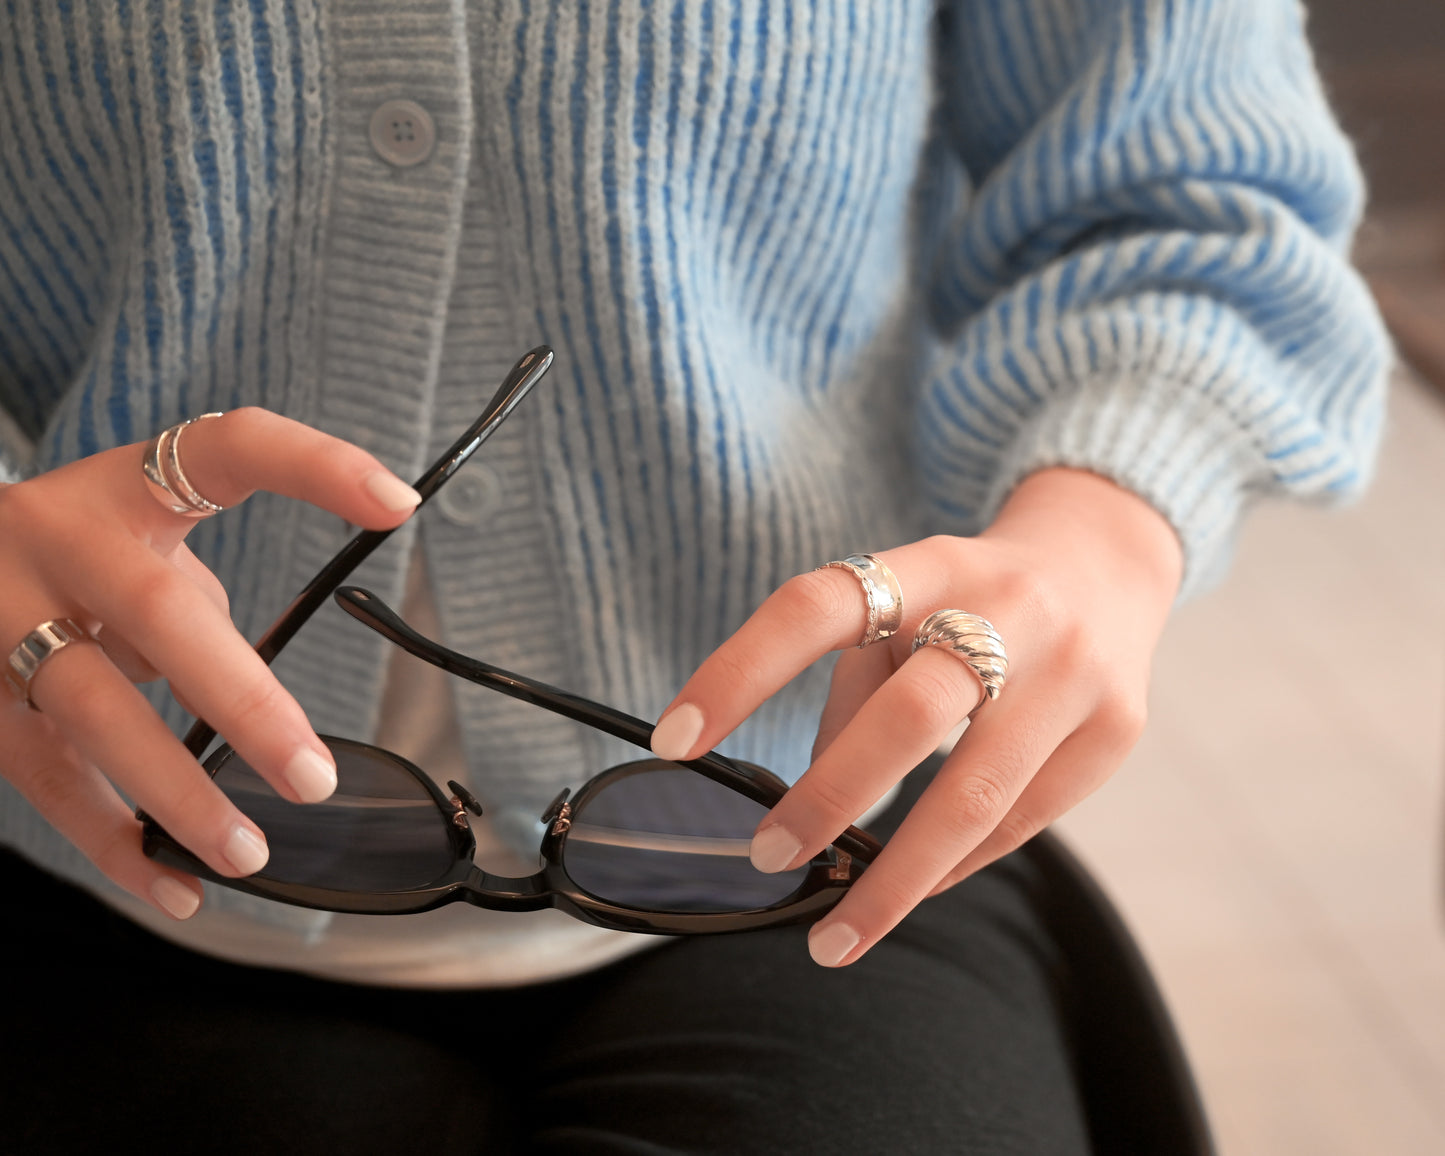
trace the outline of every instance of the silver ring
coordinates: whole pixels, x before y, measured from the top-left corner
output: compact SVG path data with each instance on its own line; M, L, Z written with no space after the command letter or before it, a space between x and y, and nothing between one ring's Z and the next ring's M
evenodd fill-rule
M998 698L1006 680L1008 668L1008 658L1002 639L989 621L977 615L954 609L944 609L929 615L918 628L911 649L916 652L921 646L940 646L956 654L971 668L982 684L985 696L973 710L978 711L984 702Z
M179 449L181 436L186 427L198 421L223 416L219 411L200 415L170 427L146 444L143 460L143 468L145 479L152 495L171 512L190 518L203 518L220 512L225 508L201 496L182 468Z
M867 604L867 621L858 649L893 636L901 624L903 610L901 589L896 577L888 566L872 554L851 554L844 559L827 562L816 569L839 568L848 570L854 574L862 586Z
M5 678L12 691L33 709L39 709L30 695L30 684L43 663L57 652L74 642L95 642L94 638L70 617L43 622L29 633L9 655Z

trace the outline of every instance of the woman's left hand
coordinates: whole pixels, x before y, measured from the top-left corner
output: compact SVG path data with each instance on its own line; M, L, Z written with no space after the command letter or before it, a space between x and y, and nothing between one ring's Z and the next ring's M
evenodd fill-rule
M909 652L921 620L937 609L960 609L992 622L1009 652L1006 683L997 700L985 703L884 851L808 937L813 959L829 967L856 961L921 901L1013 850L1100 786L1118 767L1143 731L1151 658L1181 578L1182 553L1172 527L1145 501L1100 476L1056 467L1029 476L1016 488L991 526L976 538L938 536L877 554L894 571L903 594L903 622L893 638L856 650L866 623L866 602L857 576L832 567L800 575L781 586L696 672L664 714L652 739L655 754L673 760L692 757L718 744L768 697L829 650L841 650L809 770L760 824L752 843L753 863L765 872L788 869L815 856L930 753L980 703L982 684L961 657L933 645Z

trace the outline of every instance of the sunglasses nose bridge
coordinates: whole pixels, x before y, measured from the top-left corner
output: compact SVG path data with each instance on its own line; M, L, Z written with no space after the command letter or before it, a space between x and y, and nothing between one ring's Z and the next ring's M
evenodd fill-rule
M530 876L512 877L493 875L474 865L463 886L463 893L467 901L477 906L494 910L519 911L541 910L552 906L552 893L540 871Z

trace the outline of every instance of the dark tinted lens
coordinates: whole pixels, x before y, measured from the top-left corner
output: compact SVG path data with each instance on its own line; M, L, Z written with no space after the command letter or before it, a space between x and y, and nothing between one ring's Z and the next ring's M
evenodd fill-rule
M422 783L404 767L383 752L333 741L328 744L337 761L338 789L323 803L296 805L280 797L242 758L231 751L214 778L218 787L263 830L270 848L270 860L257 877L342 891L392 891L424 887L443 877L455 861L446 826L448 819Z
M613 781L574 812L563 852L566 871L578 886L599 899L643 910L673 913L735 912L770 906L799 890L808 868L772 875L757 872L747 858L752 834L768 808L685 767L641 771Z

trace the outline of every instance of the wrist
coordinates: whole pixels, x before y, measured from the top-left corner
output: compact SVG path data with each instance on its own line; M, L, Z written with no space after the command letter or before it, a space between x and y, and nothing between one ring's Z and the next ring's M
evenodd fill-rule
M1121 582L1161 603L1166 610L1178 593L1183 572L1183 550L1179 537L1167 519L1139 495L1098 474L1071 467L1050 467L1028 475L1016 486L983 536L1046 550L1051 561L1067 567L1080 578L1089 573L1112 584Z

